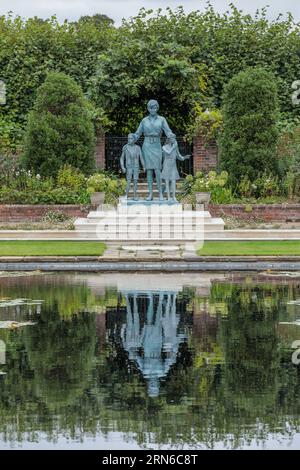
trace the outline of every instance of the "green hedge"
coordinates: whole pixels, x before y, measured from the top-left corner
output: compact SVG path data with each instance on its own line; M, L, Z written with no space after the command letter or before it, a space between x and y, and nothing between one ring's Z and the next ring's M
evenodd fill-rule
M59 24L55 18L45 21L38 19L23 20L19 17L0 17L0 78L7 84L7 104L0 107L0 116L24 126L28 113L32 108L38 87L42 84L49 71L65 72L75 79L77 83L105 109L111 120L116 122L112 132L133 130L145 112L145 106L148 99L154 97L160 101L162 113L168 118L173 128L181 131L193 121L193 104L195 100L205 108L220 107L223 87L236 74L249 66L261 66L273 72L278 80L281 111L290 115L299 115L299 110L291 102L291 83L300 77L300 24L295 24L291 15L270 22L266 8L253 17L244 14L231 5L228 13L221 15L208 6L205 11L186 14L180 9L165 13L150 14L143 10L135 17L127 21L120 28L114 28L109 22L98 25L92 21Z
M277 126L278 114L278 104L277 83L274 75L262 68L250 68L233 77L225 88L222 112L223 116L223 131L219 139L219 148L220 168L228 172L230 181L236 185L245 175L252 181L260 177L263 173L276 174L278 170L276 155L276 150L278 135Z

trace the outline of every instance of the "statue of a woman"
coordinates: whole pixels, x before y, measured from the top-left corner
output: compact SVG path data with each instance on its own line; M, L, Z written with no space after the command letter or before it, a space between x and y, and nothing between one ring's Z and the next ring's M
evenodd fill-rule
M156 100L150 100L147 106L149 113L148 117L143 118L137 130L134 135L136 142L143 134L145 138L142 149L145 164L145 168L147 172L147 178L149 194L147 200L153 200L153 172L155 172L156 181L159 193L159 199L163 200L161 181L162 157L161 136L163 131L168 138L172 133L166 119L158 114L159 105Z

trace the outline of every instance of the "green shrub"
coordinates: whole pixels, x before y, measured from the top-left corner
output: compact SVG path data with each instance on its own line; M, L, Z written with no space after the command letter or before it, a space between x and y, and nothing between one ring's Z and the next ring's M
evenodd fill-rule
M123 178L118 178L110 175L104 172L100 172L102 173L97 173L89 177L87 181L87 190L90 195L96 192L105 192L105 202L109 204L116 204L118 197L124 194L126 186L126 180Z
M286 175L283 184L286 195L290 198L294 198L296 197L299 201L300 199L300 157L299 159L295 159L295 160L291 166L291 168Z
M274 196L278 196L280 193L280 187L278 177L270 174L268 175L267 173L263 173L255 182L256 189L255 193L256 197L261 198L265 198Z
M247 175L243 177L241 181L237 187L237 193L244 198L248 199L251 198L257 198L255 199L274 197L279 196L282 191L282 184L281 186L278 176L271 175L264 172L261 176L252 182L249 179Z
M30 170L19 169L13 173L10 179L9 179L0 186L0 202L10 204L89 204L89 196L84 186L77 188L64 186L60 187L55 184L56 182L52 177L44 178L37 174L32 174Z
M20 170L20 160L16 155L6 154L0 154L0 185L8 185L14 182L16 175Z
M104 173L96 173L88 178L87 182L87 186L89 194L93 194L95 192L106 192L107 188L108 178Z
M95 135L89 107L81 89L72 78L62 73L53 72L48 75L45 81L38 90L34 108L29 114L28 122L25 139L23 160L27 169L33 170L44 176L56 176L60 168L67 164L80 169L85 174L90 174L94 168Z
M270 174L278 174L278 168L276 156L276 146L278 134L276 124L278 117L278 101L276 80L272 73L262 68L250 68L233 77L225 87L224 91L222 112L224 121L224 129L219 139L220 167L228 172L231 184L236 185L245 175L252 181L260 177L263 172Z
M0 154L18 154L20 151L20 143L23 137L24 133L20 125L12 121L5 119L0 115Z
M299 119L292 122L288 121L282 124L279 141L277 147L277 157L281 171L283 182L283 188L284 192L289 198L300 197L300 126Z
M219 174L215 171L211 171L206 175L199 171L194 175L196 176L188 175L179 185L179 189L181 193L181 199L186 203L195 203L195 193L200 192L211 192L211 202L219 204L224 204L233 202L234 196L231 189L228 185L228 174L224 171Z
M80 170L69 165L65 165L58 171L57 178L57 183L58 187L65 187L77 190L78 189L82 189L86 187L86 179L83 173L80 172Z
M191 124L188 126L186 135L189 140L196 136L200 135L203 139L206 145L211 141L217 139L222 129L223 121L221 112L217 109L207 110L203 111L202 107L196 102L193 113L194 118Z
M248 176L246 175L245 177L244 175L237 187L238 194L243 197L248 198L252 197L254 188Z
M74 191L70 189L64 188L55 188L46 192L41 190L36 190L29 192L26 190L21 190L13 189L3 186L0 190L0 202L4 204L89 204L90 201L89 196L85 190L79 193L74 193Z
M14 168L14 159L9 165L8 169L12 169L10 175L0 175L0 203L13 204L90 204L90 194L96 191L101 191L105 192L106 203L116 204L118 197L125 193L126 180L111 176L105 172L93 175L88 179L77 169L67 165L60 169L56 178L48 177L43 177L38 174L34 174L29 170ZM58 223L63 220L57 220ZM54 213L53 217L57 217Z

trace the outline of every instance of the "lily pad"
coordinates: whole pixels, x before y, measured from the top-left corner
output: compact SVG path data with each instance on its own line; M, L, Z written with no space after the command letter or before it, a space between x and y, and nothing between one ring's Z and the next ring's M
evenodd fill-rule
M11 329L11 330L19 328L25 326L31 326L37 324L33 322L25 322L7 321L0 321L0 329Z
M0 300L0 308L7 307L11 307L24 305L28 305L30 306L35 305L39 305L44 301L42 300L35 300L23 298L18 298L20 299Z
M24 272L20 271L18 272L14 272L0 271L0 277L27 277L31 276L44 275L45 273L41 271L34 271ZM47 274L49 274L48 272Z
M298 299L294 301L288 301L287 304L290 305L299 305L300 307L300 299Z

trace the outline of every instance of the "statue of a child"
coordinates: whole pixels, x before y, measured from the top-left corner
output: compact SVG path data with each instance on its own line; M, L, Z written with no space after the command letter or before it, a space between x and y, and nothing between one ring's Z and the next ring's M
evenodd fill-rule
M180 177L177 169L176 160L177 159L182 161L186 159L190 158L191 155L182 156L179 151L178 144L176 140L176 135L172 133L168 138L165 145L162 147L163 153L163 166L161 176L161 178L165 180L167 193L168 201L172 201L177 202L176 195L176 182ZM170 195L170 183L171 187L172 197Z
M139 164L140 160L144 171L145 171L145 167L142 152L140 146L135 144L135 136L131 132L128 136L128 143L123 146L122 153L120 161L121 168L123 173L126 173L127 184L126 189L126 196L128 196L130 189L131 181L133 178L134 188L134 200L138 200L137 193L137 189L139 174L139 170L140 166Z

